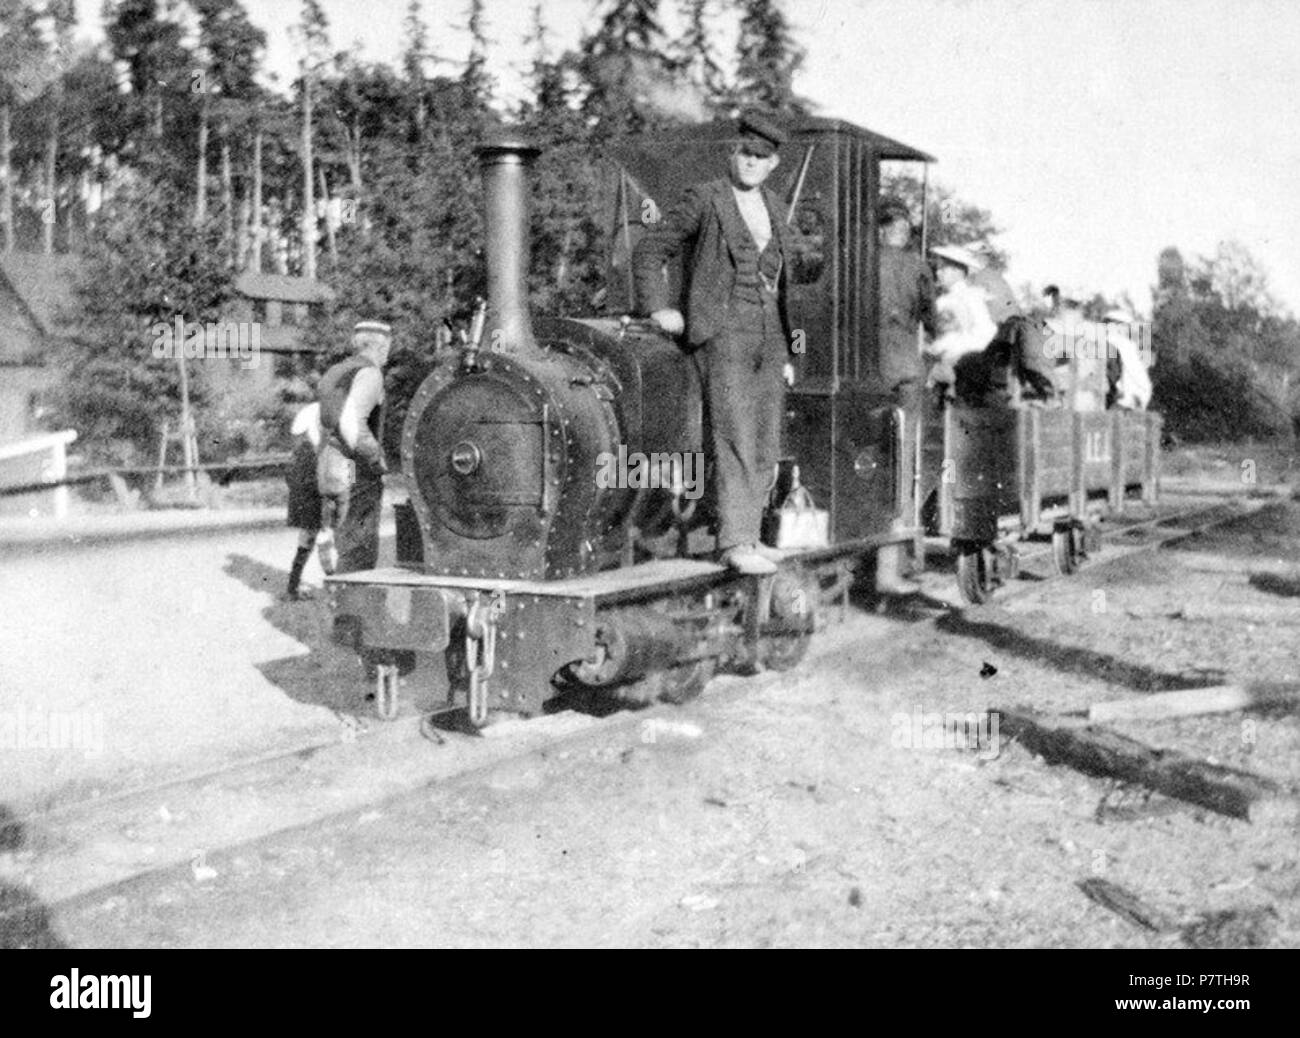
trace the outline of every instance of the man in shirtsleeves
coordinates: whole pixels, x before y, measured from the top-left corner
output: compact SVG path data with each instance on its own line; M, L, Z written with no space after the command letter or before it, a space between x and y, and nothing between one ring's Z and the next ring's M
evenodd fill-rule
M378 560L379 525L382 497L382 476L387 470L381 446L384 396L383 369L389 358L392 331L388 325L374 320L356 323L352 339L354 355L330 368L319 383L320 421L324 436L318 467L318 482L323 504L323 525L336 536L336 572L345 573L376 568Z

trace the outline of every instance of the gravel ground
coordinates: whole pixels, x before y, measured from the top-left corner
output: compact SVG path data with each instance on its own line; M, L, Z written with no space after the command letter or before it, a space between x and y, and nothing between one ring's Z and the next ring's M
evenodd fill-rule
M1300 942L1300 871L1294 822L1234 820L1145 791L1048 765L1003 738L970 750L906 745L916 715L976 712L1001 705L1061 713L1154 691L1237 680L1296 680L1300 601L1300 504L1282 500L1247 518L1159 553L1092 564L1073 579L937 620L859 614L820 636L806 664L786 675L716 679L704 697L681 709L655 708L623 724L317 825L209 856L210 876L179 869L60 909L52 925L60 940L82 946L476 946L483 945L720 946L1296 947ZM1294 713L1231 714L1121 727L1135 739L1265 774L1295 790L1300 779L1300 726ZM1088 900L1077 884L1099 878L1120 885L1170 922L1162 933L1143 928ZM1197 621L1194 603L1275 608L1270 623Z

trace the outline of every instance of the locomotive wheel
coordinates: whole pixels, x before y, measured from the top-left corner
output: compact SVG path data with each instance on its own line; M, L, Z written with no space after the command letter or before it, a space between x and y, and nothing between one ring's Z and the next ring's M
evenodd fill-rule
M966 602L976 605L986 603L992 595L995 585L995 560L992 550L985 546L973 545L964 545L959 551L957 563L957 578L959 591Z
M778 624L788 624L792 629L788 632L764 636L760 641L759 658L764 668L775 671L786 671L798 665L806 655L814 628L816 594L800 582L796 576L782 571L774 579L771 602L771 622Z
M1081 544L1082 532L1077 526L1071 524L1055 526L1052 537L1053 560L1057 572L1062 575L1069 575L1077 571L1082 555Z

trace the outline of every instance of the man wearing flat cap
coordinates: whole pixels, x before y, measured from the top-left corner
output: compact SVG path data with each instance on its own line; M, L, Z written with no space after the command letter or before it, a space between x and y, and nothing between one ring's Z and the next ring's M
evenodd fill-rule
M392 331L387 324L369 320L356 323L352 337L353 355L329 368L319 384L320 420L324 438L318 465L318 483L322 499L322 517L327 543L331 532L337 542L330 546L331 572L345 573L375 568L378 562L379 524L382 496L382 476L387 470L381 445L384 396L383 369L389 358Z
M784 206L763 184L779 164L778 148L788 139L784 130L760 114L747 114L739 122L739 139L732 149L727 177L691 187L635 247L632 264L636 293L641 308L662 331L684 337L702 389L707 445L713 464L719 560L741 573L774 573L777 553L760 543L762 510L774 481L779 456L785 382L782 373L789 360L790 333L786 304L787 267L792 251ZM683 301L670 300L664 265L684 253Z
M882 380L895 405L904 408L908 433L903 448L909 455L916 450L914 437L921 411L926 374L918 334L931 338L935 335L934 280L929 266L912 246L913 228L909 207L899 197L885 196L878 203L879 266L880 366ZM894 544L882 547L877 554L876 590L883 594L908 594L918 592L920 587L901 577L902 545Z

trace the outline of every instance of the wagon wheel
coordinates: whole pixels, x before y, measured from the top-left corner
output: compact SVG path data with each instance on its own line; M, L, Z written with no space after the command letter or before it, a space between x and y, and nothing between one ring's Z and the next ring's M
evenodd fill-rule
M638 679L607 687L607 691L625 703L641 706L647 706L659 701L680 705L698 696L712 677L716 666L716 659L706 658L645 675Z
M957 579L959 591L966 602L977 605L987 602L992 595L996 584L995 576L996 568L994 553L989 547L981 545L963 545L959 550L957 565Z
M710 657L670 669L658 675L660 686L657 698L664 702L679 705L697 697L703 690L715 672L716 660Z
M1052 536L1052 547L1054 566L1060 575L1069 575L1077 571L1082 555L1082 531L1072 523L1055 526Z
M794 574L783 572L776 575L773 582L770 612L770 626L778 629L760 638L759 659L765 669L776 671L786 671L798 665L806 655L814 628L817 592L804 585Z

